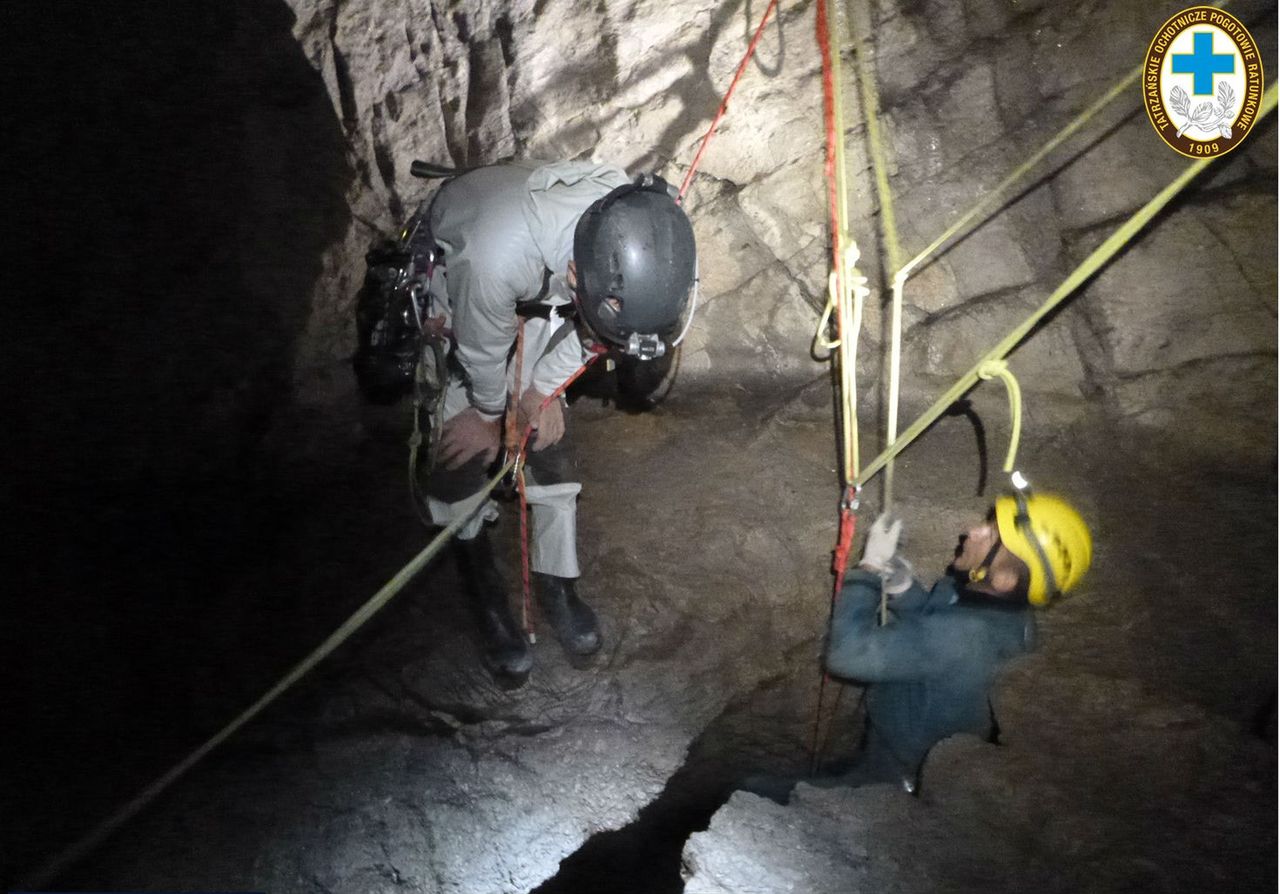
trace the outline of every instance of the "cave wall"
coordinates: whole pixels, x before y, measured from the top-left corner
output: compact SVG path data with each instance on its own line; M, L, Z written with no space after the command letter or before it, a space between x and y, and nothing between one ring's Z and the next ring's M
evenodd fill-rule
M5 782L0 793L0 876L47 853L51 831L69 828L124 797L125 781L207 721L201 697L240 659L243 639L222 655L208 647L207 632L230 616L225 581L252 558L270 553L297 480L270 476L261 459L279 408L291 402L293 353L308 319L324 251L343 233L349 214L344 195L353 173L323 85L291 36L292 15L284 4L237 0L213 4L131 3L118 7L58 3L13 7L6 16L4 146L9 222L0 317L0 402L5 461L0 471L4 587L0 639L10 672L5 690Z
M623 2L263 2L244 1L177 10L166 4L14 12L13 28L25 41L5 62L18 87L5 111L14 218L25 234L3 314L5 435L14 449L2 480L11 592L0 628L14 669L8 745L22 756L5 797L5 872L47 854L51 823L65 841L78 823L104 814L205 726L259 689L242 666L263 661L284 625L236 623L262 609L310 617L317 630L293 635L308 646L329 629L324 615L380 583L385 567L370 560L358 584L346 583L354 565L318 567L330 587L224 582L276 549L275 536L300 517L333 513L333 502L304 455L265 469L262 454L297 442L283 430L357 405L347 360L354 345L353 302L366 245L427 195L406 173L413 157L470 164L506 157L600 157L681 180L764 4ZM1059 398L1054 408L1104 403L1116 416L1171 430L1216 422L1215 436L1275 449L1275 125L1267 121L1014 357L1027 388ZM1129 67L1162 16L1138 3L897 2L875 5L875 53L903 239L917 248ZM811 2L782 5L688 199L702 252L705 304L683 356L684 388L744 383L782 393L825 374L807 355L826 271L818 69ZM932 394L1032 306L1107 231L1182 168L1139 115L1118 107L1061 160L1080 156L922 274L908 292L908 394ZM855 233L878 283L876 213L849 64L849 147ZM351 526L402 532L396 556L419 545L411 518L362 518L368 495L350 483ZM883 322L872 306L861 352L865 381L875 384ZM751 529L721 533L737 558L775 556ZM1274 71L1274 19L1240 4ZM665 737L645 795L679 759L685 738ZM356 455L380 471L402 461L395 432L396 457ZM801 538L826 548L827 517ZM707 445L700 435L679 452L702 459ZM628 565L619 558L597 577L623 577ZM212 627L220 631L218 655L205 645ZM778 505L795 497L776 480Z
M327 86L357 174L347 193L354 217L347 235L329 249L295 374L309 394L352 349L351 304L372 230L388 230L429 191L407 175L412 158L473 165L508 157L591 157L681 180L763 9L763 3L683 3L678 16L663 2L375 2L359 4L289 0L297 16L294 33ZM1240 446L1268 445L1275 421L1275 125L1266 120L1239 151L1219 162L1137 242L1017 352L1012 364L1027 389L1066 398L1056 407L1101 403L1118 419L1184 432L1194 440L1226 427ZM899 230L906 251L919 250L1040 144L1137 64L1163 13L1140 3L1091 3L1083 7L1010 0L886 2L870 7L871 39ZM699 241L704 303L684 349L680 368L686 384L755 383L764 388L787 387L822 374L808 350L824 291L826 265L820 74L811 3L782 4L700 169L687 203ZM1139 109L1134 95L1109 107L992 221L917 274L905 293L906 394L933 395L1035 307L1104 236L1178 173L1187 162L1160 143ZM874 285L883 283L876 208L852 59L845 57L852 226ZM860 362L864 376L879 376L884 322L874 305L868 311ZM1236 9L1274 57L1273 20L1254 3Z

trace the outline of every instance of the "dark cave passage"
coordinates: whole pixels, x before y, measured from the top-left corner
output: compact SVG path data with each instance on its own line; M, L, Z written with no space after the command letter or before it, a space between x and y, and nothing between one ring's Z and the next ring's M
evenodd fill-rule
M453 562L444 556L304 681L59 881L66 888L307 892L680 892L686 875L757 858L762 890L1185 890L1266 888L1274 874L1276 703L1275 120L1269 117L1017 351L1027 402L1022 458L1042 483L1079 495L1097 522L1095 568L1083 594L1043 617L1044 646L1000 683L1008 748L946 742L919 799L809 789L792 811L731 793L752 773L805 776L828 603L838 470L830 375L809 356L827 274L819 79L810 33L814 4L800 3L778 20L689 198L706 297L680 355L592 372L571 405L584 458L581 589L601 614L606 649L576 665L541 628L530 683L508 692L483 672L477 633ZM762 4L696 3L680 18L656 3L368 4L233 0L205 4L47 5L10 11L5 128L18 245L0 312L0 385L9 451L0 478L5 554L0 645L8 659L0 792L0 888L7 888L139 791L258 696L374 592L430 538L404 486L409 407L363 405L347 357L367 237L429 192L406 174L410 158L479 162L502 153L609 159L674 181ZM879 0L876 50L905 240L922 243L1138 58L1160 11L1135 1L1073 13L1053 4ZM1128 107L929 269L909 296L904 405L922 405L1181 166ZM899 508L910 520L909 553L926 579L999 485L1008 416L1002 393L979 386L899 459ZM864 460L883 421L882 306L863 332ZM860 732L858 689L845 690L827 760L850 754ZM859 235L871 271L878 212L858 155ZM520 580L511 504L493 530L513 600ZM1274 5L1241 8L1274 70ZM875 486L864 495L862 530L875 518Z
M293 17L284 2L195 4L143 3L113 7L58 3L10 9L5 67L10 87L5 146L15 156L21 245L3 307L5 428L11 451L2 476L7 592L1 629L12 674L6 697L8 769L0 813L24 821L5 824L0 877L29 864L127 795L209 725L223 699L208 680L236 676L240 649L214 652L203 639L208 628L235 611L223 592L230 573L271 555L278 532L312 500L305 481L273 468L262 441L292 397L291 367L325 248L345 233L349 215L343 195L353 176L325 87L289 32Z
M571 894L584 891L608 891L623 894L675 894L684 890L681 855L691 834L705 830L713 815L744 780L758 773L806 779L810 763L810 744L804 736L817 705L818 678L814 667L804 665L783 679L764 681L755 689L733 699L691 744L684 761L667 782L660 795L640 810L635 820L620 829L598 832L562 861L559 872L534 890L535 894ZM836 724L823 738L823 754L840 753L857 741L855 718L846 710L836 715ZM832 714L829 701L824 715Z

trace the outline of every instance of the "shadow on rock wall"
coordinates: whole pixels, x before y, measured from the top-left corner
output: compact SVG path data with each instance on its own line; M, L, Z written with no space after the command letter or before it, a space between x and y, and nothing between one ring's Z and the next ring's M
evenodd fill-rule
M19 702L5 713L12 782L1 810L22 829L5 829L1 874L32 862L130 792L119 781L183 739L185 697L194 682L185 658L196 645L222 570L270 547L274 482L262 480L260 442L276 409L289 401L289 372L325 247L343 234L347 223L345 142L322 83L291 36L292 14L283 3L237 2L211 4L55 5L12 10L8 31L24 43L6 59L12 95L5 130L20 197L10 206L26 247L4 301L3 395L10 453L0 485L5 507L6 585L6 688Z

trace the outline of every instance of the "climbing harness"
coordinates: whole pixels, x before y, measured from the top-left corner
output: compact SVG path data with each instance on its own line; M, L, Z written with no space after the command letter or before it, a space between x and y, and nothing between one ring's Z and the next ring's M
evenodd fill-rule
M533 639L529 621L530 581L523 461L532 429L529 424L517 449L477 494L475 508L452 521L326 639L240 714L135 796L20 882L24 888L42 888L80 861L206 757L257 716L349 638L408 584L474 516L513 470L521 498L525 627ZM421 513L420 464L425 444L428 464L434 462L443 408L443 396L448 377L445 346L450 333L430 330L432 319L416 301L411 308L418 332L431 335L413 357L414 424L410 440L409 474L415 509ZM756 48L768 18L778 1L771 0L759 27L686 176L676 202L682 200L711 137L728 107L729 99ZM585 363L539 406L539 413L560 396L607 350L594 344ZM414 160L410 173L421 178L450 178L466 171ZM370 261L395 260L395 286L404 286L403 248L411 243L415 232L408 227L402 230L394 258L375 258ZM675 345L687 335L697 301L698 279L695 267L691 312ZM429 264L421 290L410 297L422 298L429 284L434 265ZM400 369L388 378L396 389L409 377ZM569 333L567 323L554 336L548 349ZM378 319L369 320L369 333L377 329ZM380 289L389 284L380 279L374 282ZM426 217L420 212L413 220L419 223ZM408 323L407 308L400 321ZM373 378L368 381L378 386L382 380Z
M447 349L450 332L442 327L436 327L435 321L427 319L424 323L420 356L414 375L412 429L409 441L408 477L412 504L421 521L428 526L435 525L426 509L426 496L422 490L423 471L421 461L424 443L426 458L426 475L436 465L448 376Z
M520 441L520 447L487 482L475 497L475 506L439 531L429 543L315 649L300 661L263 695L220 730L108 817L41 867L21 884L27 888L42 888L88 854L192 768L254 718L334 651L399 593L483 507L488 496L496 490L511 471L521 465L533 427L528 424ZM541 403L539 412L560 396L606 351L597 347L574 374ZM526 606L528 602L528 562L525 556Z

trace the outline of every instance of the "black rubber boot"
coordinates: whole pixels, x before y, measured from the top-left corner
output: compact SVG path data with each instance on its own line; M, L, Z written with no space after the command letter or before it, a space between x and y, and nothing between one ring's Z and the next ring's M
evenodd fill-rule
M488 669L509 684L522 684L532 668L533 660L527 641L511 614L506 587L494 563L493 551L487 533L483 531L475 538L467 541L455 540L454 546L458 564L482 640L482 655Z
M599 650L602 642L595 612L576 595L575 579L535 573L535 592L544 615L562 646L570 655L580 657L592 655Z

